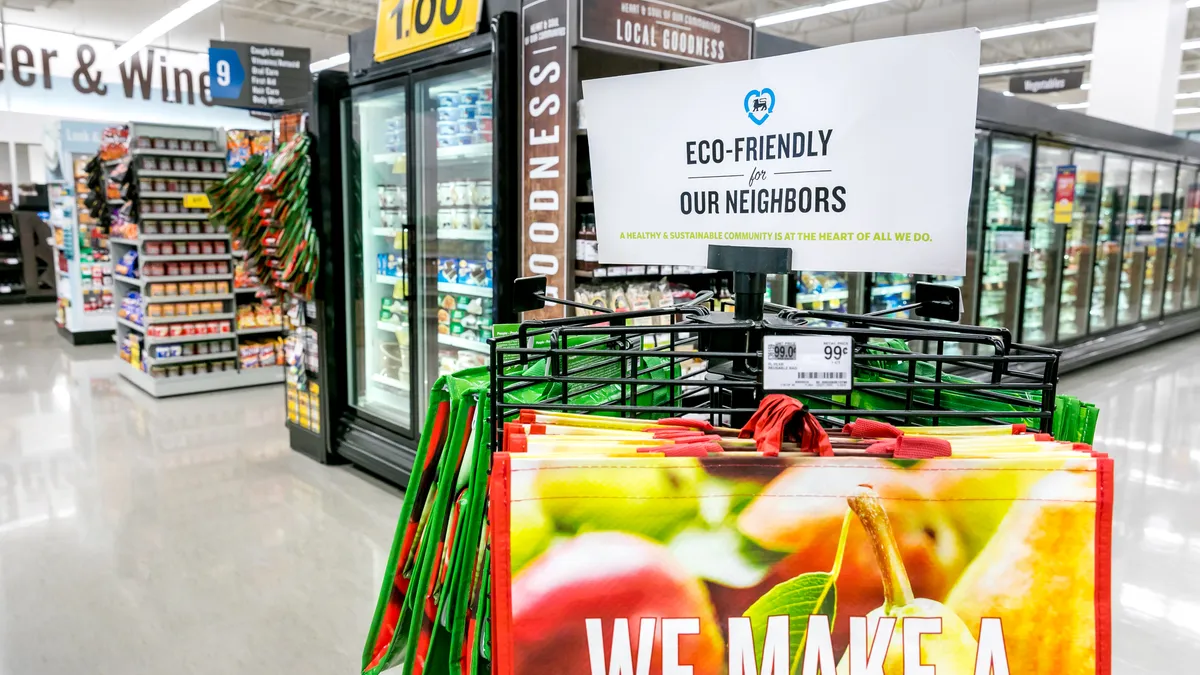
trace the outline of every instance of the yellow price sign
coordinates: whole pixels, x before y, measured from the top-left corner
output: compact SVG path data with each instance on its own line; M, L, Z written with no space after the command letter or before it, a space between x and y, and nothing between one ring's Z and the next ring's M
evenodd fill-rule
M195 193L193 194L185 194L183 197L183 207L188 209L199 208L211 209L211 204L207 195L202 193Z
M377 14L374 56L376 62L381 62L469 36L477 32L482 6L482 0L380 0Z

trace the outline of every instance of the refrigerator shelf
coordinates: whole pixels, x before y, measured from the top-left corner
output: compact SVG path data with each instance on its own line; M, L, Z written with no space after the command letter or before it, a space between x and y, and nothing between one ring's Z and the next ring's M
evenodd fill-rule
M408 384L399 380L387 376L382 374L376 374L371 377L372 381L376 383L396 390L404 394L407 394Z
M396 322L382 321L378 321L376 324L376 329L388 332L408 331L408 327L402 324Z
M465 284L442 282L438 282L437 286L438 292L460 295L469 295L479 297L489 298L493 297L493 289L489 287L474 286Z
M881 286L873 288L871 292L872 296L875 296L910 293L912 290L912 286L908 284L898 284L894 285Z
M839 289L798 295L796 299L798 303L805 303L818 302L832 300L841 300L849 298L849 289Z
M474 340L470 340L453 336L439 334L437 340L440 345L473 351L486 354L490 354L490 349L488 344Z
M473 161L484 159L490 160L492 155L492 143L480 143L480 144L440 147L437 150L437 157L439 162L468 160Z
M389 163L394 165L397 162L402 162L406 161L406 152L387 152L373 155L372 162L378 164Z
M373 228L371 232L374 236L394 237L398 234L403 231L401 228L381 227L377 228Z
M376 275L376 282L383 284L392 284L401 283L405 280L400 277L387 275Z
M443 229L438 231L438 239L449 240L493 241L493 231L490 229L470 230L454 229Z

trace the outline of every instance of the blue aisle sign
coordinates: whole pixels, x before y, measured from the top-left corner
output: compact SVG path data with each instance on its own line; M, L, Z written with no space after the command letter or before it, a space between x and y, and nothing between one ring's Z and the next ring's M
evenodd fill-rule
M266 111L283 111L307 106L311 90L311 51L306 48L238 42L210 41L209 55L210 89L213 102L221 106Z

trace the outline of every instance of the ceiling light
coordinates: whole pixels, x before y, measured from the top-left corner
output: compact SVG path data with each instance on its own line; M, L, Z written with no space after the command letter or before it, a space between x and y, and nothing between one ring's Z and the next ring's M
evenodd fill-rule
M985 40L1037 32L1075 26L1094 24L1098 18L1096 14L1083 15L1042 22L1023 24L987 30L983 30L980 36L981 40Z
M1082 90L1089 90L1093 87L1092 86L1090 82L1086 83L1082 83L1079 88Z
M831 13L864 7L890 1L891 0L840 0L835 2L814 6L805 7L760 17L753 20L755 26L760 27L801 20Z
M1186 8L1193 8L1200 7L1200 0L1189 0L1186 4Z
M117 48L112 57L115 63L119 63L131 57L151 42L189 19L198 13L219 2L221 0L188 0L148 26L128 41Z
M1093 57L1092 53L1080 54L1031 59L1017 62L992 64L982 66L979 70L979 75L989 75L1028 70L1083 63L1091 61Z
M1080 103L1074 103L1060 104L1055 107L1060 110L1065 110L1084 109L1090 106L1088 102L1082 102Z
M1190 73L1185 73L1180 75L1179 80L1187 80L1200 79L1200 72L1194 72Z
M332 57L314 62L310 63L310 72L315 73L330 68L342 65L348 64L351 56L346 52Z
M1200 40L1189 40L1191 41L1186 41L1181 44L1181 48L1184 50L1200 49Z
M1200 98L1200 92L1192 92L1188 93L1181 93L1176 95L1176 99L1179 100L1195 99Z
M1016 96L1010 91L1006 90L1001 93L1005 96L1010 97Z
M1174 115L1183 115L1200 113L1200 107L1189 107L1187 108L1178 108L1174 110Z

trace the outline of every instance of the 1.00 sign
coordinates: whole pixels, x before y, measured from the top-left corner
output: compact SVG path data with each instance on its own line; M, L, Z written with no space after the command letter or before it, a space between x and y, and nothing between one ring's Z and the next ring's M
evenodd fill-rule
M483 0L380 0L377 17L374 55L375 61L381 62L469 36L477 31Z

